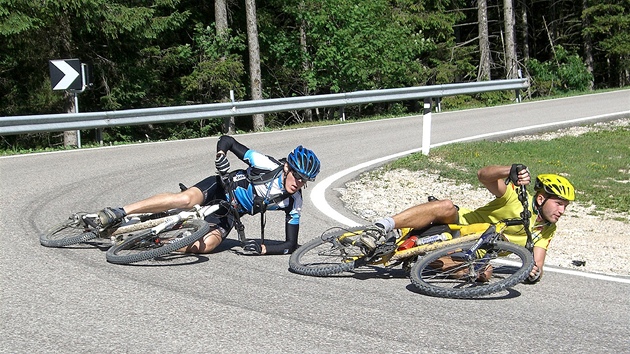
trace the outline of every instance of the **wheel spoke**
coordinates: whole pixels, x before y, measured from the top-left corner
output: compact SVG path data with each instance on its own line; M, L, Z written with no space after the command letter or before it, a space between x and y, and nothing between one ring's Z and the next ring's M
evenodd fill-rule
M300 274L315 276L326 276L344 272L354 269L355 261L364 257L364 253L359 245L358 239L365 227L356 227L347 229L339 228L326 233L308 242L300 247L292 254L289 263L291 270Z
M456 246L452 246L430 253L417 262L412 269L411 274L412 282L420 292L432 296L462 298L475 297L495 293L517 284L524 280L533 265L533 258L530 252L520 246L506 242L498 242L486 249L477 251L474 258L460 257L462 251L471 247L475 243L471 242ZM511 254L509 263L503 262L503 258L497 256Z
M186 247L192 244L207 234L212 230L209 224L202 220L187 220L175 229L164 230L157 235L153 235L151 229L140 230L132 234L126 235L126 239L122 242L110 248L106 255L108 261L112 263L125 264L150 260L181 249Z
M40 242L43 246L52 247L62 247L84 242L94 239L99 236L99 231L85 224L83 219L87 213L77 213L72 215L62 223L59 224L51 228L41 235L40 236Z

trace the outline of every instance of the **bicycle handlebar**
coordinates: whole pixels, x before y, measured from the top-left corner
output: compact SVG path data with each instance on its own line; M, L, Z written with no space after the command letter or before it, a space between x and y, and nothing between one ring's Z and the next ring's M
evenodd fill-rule
M530 221L531 213L529 209L529 205L527 197L528 197L526 185L518 186L518 197L523 207L523 211L521 213L521 220L520 218L521 223L524 227L527 237L526 245L525 246L529 251L533 251L533 244L532 237L530 229Z
M503 220L502 222L507 226L511 226L524 225L524 223L523 219L519 218L520 219L511 219Z

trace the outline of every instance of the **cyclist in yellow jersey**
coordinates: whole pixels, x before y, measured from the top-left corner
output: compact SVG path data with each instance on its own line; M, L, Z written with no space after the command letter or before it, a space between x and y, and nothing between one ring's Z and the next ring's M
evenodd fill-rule
M405 210L398 214L377 221L375 225L383 230L384 234L389 234L393 229L408 228L421 229L433 224L447 224L452 223L469 224L483 222L495 223L501 220L509 218L519 218L522 210L522 206L514 189L516 185L529 185L531 180L529 171L524 165L515 164L511 166L486 166L478 171L478 180L497 198L484 206L474 210L456 207L451 200L438 200L414 206ZM529 194L531 215L530 225L534 243L534 255L535 265L528 279L531 283L540 280L548 246L556 230L556 223L564 213L568 205L575 197L575 191L573 185L564 177L554 174L542 174L537 176L534 189L535 195ZM510 241L524 246L526 241L526 235L521 225L507 228L506 235ZM375 237L364 236L361 241L368 248L376 248Z

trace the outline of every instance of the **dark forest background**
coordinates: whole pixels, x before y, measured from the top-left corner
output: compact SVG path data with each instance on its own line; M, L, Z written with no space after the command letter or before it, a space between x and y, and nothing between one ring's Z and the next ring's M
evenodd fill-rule
M531 87L524 98L532 98L626 86L630 79L630 0L353 0L269 0L265 1L143 0L0 0L0 116L64 113L72 111L72 93L51 90L48 60L77 58L92 66L93 85L79 96L81 112L228 102L232 89L236 100L273 98L523 77L530 78ZM323 121L338 118L333 109L317 109L226 121L219 119L155 125L108 128L103 132L105 142L157 139L197 137L239 130L259 130L312 121ZM415 101L345 107L349 118L412 113L420 107ZM63 146L63 133L44 133L2 137L2 149ZM456 97L442 101L443 109L474 103L488 105L514 98L508 93L494 93L471 97Z

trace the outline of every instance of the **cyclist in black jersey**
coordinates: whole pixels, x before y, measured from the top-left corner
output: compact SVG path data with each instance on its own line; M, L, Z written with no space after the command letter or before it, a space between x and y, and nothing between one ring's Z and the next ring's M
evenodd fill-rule
M223 136L218 139L215 166L222 175L228 173L230 168L226 153L231 152L241 160L249 165L249 169L231 171L230 176L235 182L234 195L238 202L239 214L255 215L265 210L281 210L285 212L285 242L278 244L261 244L251 239L243 248L250 254L290 254L297 248L299 226L303 202L301 189L310 181L314 181L320 170L320 162L314 152L301 146L296 147L285 159L278 160L251 149L240 143L230 136ZM139 213L154 213L176 208L191 208L195 205L207 205L217 200L227 200L227 194L218 175L212 175L180 193L163 193L117 208L105 208L98 213L103 228L119 222L126 214ZM233 226L233 220L227 216L221 218L210 216L205 220L220 226L182 251L193 253L208 253L215 249L229 233ZM263 174L267 180L256 181Z

